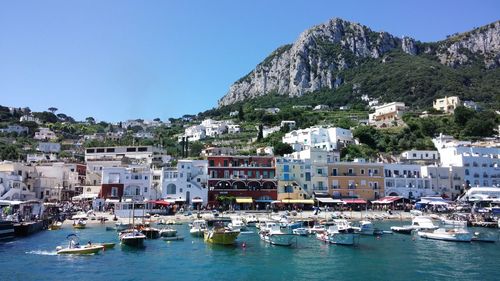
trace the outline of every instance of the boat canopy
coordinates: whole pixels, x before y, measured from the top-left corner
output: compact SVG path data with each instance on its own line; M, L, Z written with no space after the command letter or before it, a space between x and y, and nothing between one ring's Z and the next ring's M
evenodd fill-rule
M339 199L335 199L328 197L318 197L320 198L316 198L316 200L322 203L323 203L327 204L325 203L338 204L344 204L344 202L343 201Z
M367 201L363 199L354 198L352 199L343 199L341 200L345 202L345 204L367 204Z
M239 197L241 198L236 198L236 203L253 203L253 199L248 197Z
M404 197L398 196L388 196L371 202L374 204L390 204L403 198Z

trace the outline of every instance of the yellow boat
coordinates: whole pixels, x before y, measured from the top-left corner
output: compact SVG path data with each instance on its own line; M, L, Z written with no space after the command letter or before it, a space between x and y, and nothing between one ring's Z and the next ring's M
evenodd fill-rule
M62 225L62 224L63 223L58 221L53 223L47 228L50 230L57 230L61 229Z
M82 220L77 220L79 221L75 221L73 224L73 227L76 229L82 229L86 228L86 221Z
M211 230L208 230L204 232L204 241L209 243L216 244L229 245L234 243L237 237L240 233L239 231L233 231L226 227L215 227Z
M96 243L96 245L103 246L105 250L106 249L111 249L115 247L115 243Z
M104 246L100 245L86 245L86 246L70 248L64 248L57 250L57 254L74 254L79 255L94 254L104 249Z

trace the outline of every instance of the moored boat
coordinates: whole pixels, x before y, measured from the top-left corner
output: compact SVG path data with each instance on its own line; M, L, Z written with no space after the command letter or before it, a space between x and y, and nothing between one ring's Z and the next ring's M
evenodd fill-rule
M87 222L83 219L79 219L78 221L74 221L73 223L73 227L76 229L82 229L86 228L86 226Z
M160 230L156 228L150 227L145 227L140 229L141 233L142 233L147 237L145 238L152 239L158 239L160 236Z
M51 230L57 230L61 229L63 223L59 221L55 221L57 222L54 222L50 225L49 225L48 229Z
M119 236L120 241L122 245L125 245L133 247L139 247L143 246L146 236L139 231L135 229L131 229L123 231L122 231Z
M463 242L471 242L474 235L465 229L461 228L437 228L439 229L424 231L418 231L418 235L423 238L438 240L448 241Z
M292 230L292 232L294 235L305 236L309 235L309 232L307 228L301 227L302 228L297 228Z
M229 245L233 244L237 238L240 233L239 231L234 231L230 229L227 227L225 227L223 223L214 223L214 225L212 229L204 231L204 241L210 243L214 244Z
M172 228L162 228L164 229L160 229L160 236L163 237L175 237L177 234L177 230Z
M190 234L194 236L202 236L204 235L204 231L207 230L207 222L204 220L196 220L191 224L190 225Z
M0 241L9 240L14 238L15 236L14 225L12 221L6 221L0 220Z
M262 240L273 245L286 246L290 246L297 243L297 237L293 234L282 231L279 224L272 222L268 222L265 228L261 228L259 235Z
M438 226L434 225L431 218L429 217L422 216L418 216L414 218L413 217L412 223L411 225L399 226L392 226L391 229L394 232L402 234L410 234L414 230L418 231L425 230L433 230L438 228Z

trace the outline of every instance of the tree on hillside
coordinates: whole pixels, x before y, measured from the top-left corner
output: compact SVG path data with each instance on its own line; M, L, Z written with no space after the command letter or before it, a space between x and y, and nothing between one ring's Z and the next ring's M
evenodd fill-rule
M58 112L58 108L53 107L49 107L48 110L54 114L57 110Z
M277 155L282 156L286 154L290 154L294 152L294 151L291 145L287 143L285 143L279 142L275 144L273 148L274 154Z
M467 108L463 106L458 106L454 111L454 122L459 125L464 127L467 122L468 121L475 116L476 112L474 110Z
M85 119L88 124L95 124L95 119L92 117L88 117Z
M356 139L357 137L361 143L365 144L374 149L376 148L377 144L377 139L379 138L379 134L377 130L374 128L370 126L359 126L354 130L353 135Z
M263 138L263 125L261 124L260 123L259 127L257 139L257 141L261 141Z

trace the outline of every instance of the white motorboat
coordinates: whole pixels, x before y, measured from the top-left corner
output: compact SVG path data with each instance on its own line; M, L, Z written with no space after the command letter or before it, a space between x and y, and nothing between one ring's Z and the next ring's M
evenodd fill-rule
M255 227L258 221L257 217L254 215L250 215L252 216L248 216L243 219L243 220L245 223L247 227Z
M262 240L273 245L286 246L290 246L297 243L297 237L293 234L282 231L279 224L272 222L268 222L265 228L261 228L259 235Z
M462 228L438 228L438 229L427 231L418 231L418 235L423 238L438 240L448 241L463 242L471 242L474 235L467 230Z
M356 245L359 241L359 234L355 232L355 228L353 228L347 220L343 219L335 219L332 224L326 231L320 232L316 234L317 239L326 242L334 244L345 245Z
M292 230L292 233L295 235L301 236L305 236L309 235L309 229L302 227L301 228L297 228Z
M313 234L320 233L326 231L326 229L324 225L320 225L316 224L314 225L313 226L313 227L308 229L309 234Z
M233 218L231 222L231 223L228 224L228 226L231 230L236 231L244 231L248 228L247 227L243 220L239 218Z
M163 228L162 230L161 228L159 232L161 237L175 237L177 234L177 230L173 228Z
M455 227L462 228L467 227L467 221L456 220L450 219L440 218L440 222L442 226Z
M363 220L359 222L359 227L353 227L354 231L362 235L378 235L382 233L377 229L375 229L372 222L371 221Z
M439 228L431 221L433 220L429 217L423 216L418 216L414 218L413 217L412 223L411 225L401 226L392 226L391 229L394 232L404 234L410 234L414 230L418 231L425 230L433 230Z
M265 218L259 218L257 224L256 222L256 227L257 229L261 229L265 228L267 223L272 221L271 219Z
M190 225L190 234L196 236L203 237L205 229L206 231L207 229L207 222L204 220L196 220L191 224Z
M88 217L87 213L83 212L78 212L77 214L73 215L71 219L74 220L81 220L79 219L87 220L88 218Z

